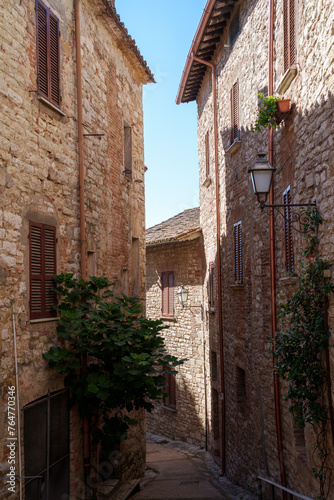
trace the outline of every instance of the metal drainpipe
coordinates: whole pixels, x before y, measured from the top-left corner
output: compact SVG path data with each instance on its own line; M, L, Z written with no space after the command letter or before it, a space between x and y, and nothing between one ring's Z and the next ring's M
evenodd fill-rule
M271 289L271 316L273 345L274 352L276 348L275 336L276 338L277 324L276 297L275 288L275 242L274 219L274 211L271 211L270 218L270 267ZM279 379L274 369L274 393L275 404L276 424L278 455L280 467L281 484L286 487L286 478L283 453L281 420ZM269 79L268 94L273 96L273 63L274 31L274 0L270 0L269 33L269 68L268 75ZM273 129L269 129L269 162L273 165ZM272 182L271 189L269 195L269 203L274 205L274 182ZM282 492L284 500L287 498L286 492ZM275 358L274 360L274 367L275 369Z
M80 13L80 0L74 0L75 20L76 65L77 91L77 110L78 114L77 118L78 126L78 145L79 167L79 194L80 216L80 238L81 260L80 268L81 272L81 278L86 280L87 276L86 265L86 245L85 222L85 206L84 183L84 159L83 136L83 117L82 94L82 76L81 53ZM90 451L89 428L88 416L83 416L83 450L85 489L87 494L88 483L90 468ZM82 357L82 372L86 374L87 368L87 356Z
M218 143L217 109L217 95L216 70L214 65L193 55L192 54L192 59L211 68L212 72L213 105L214 121L214 132L215 154L215 172L216 194L216 223L217 245L217 277L218 299L219 341L220 339L220 361L221 383L221 411L222 417L221 450L221 475L225 474L226 464L225 449L226 445L225 436L225 402L224 361L222 311L221 273L220 242L220 208L219 185Z

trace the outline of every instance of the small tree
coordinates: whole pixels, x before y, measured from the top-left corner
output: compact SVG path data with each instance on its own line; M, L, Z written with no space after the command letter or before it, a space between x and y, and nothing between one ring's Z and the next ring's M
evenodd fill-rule
M152 401L160 399L164 394L164 369L170 369L184 362L166 353L161 333L164 327L161 320L153 321L141 316L142 308L139 299L124 296L115 297L111 288L113 284L106 278L91 277L89 281L73 279L73 274L60 274L54 278L57 285L55 289L61 300L57 308L60 314L60 318L57 333L62 346L52 348L42 356L60 373L65 374L65 385L71 389L72 400L78 404L80 414L88 417L94 441L101 444L103 450L107 452L117 443L126 440L128 427L138 422L127 414L135 409L143 408L150 412L153 408Z

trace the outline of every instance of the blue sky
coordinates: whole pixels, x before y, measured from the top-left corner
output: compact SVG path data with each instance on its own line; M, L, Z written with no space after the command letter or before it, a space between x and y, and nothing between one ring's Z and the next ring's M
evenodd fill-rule
M157 83L145 86L143 92L144 118L145 163L149 170L145 173L146 194L146 227L150 227L177 214L187 208L191 208L199 205L198 190L198 169L196 107L195 102L176 106L175 99L188 52L207 0L171 0L167 2L160 0L115 0L116 9L154 75Z

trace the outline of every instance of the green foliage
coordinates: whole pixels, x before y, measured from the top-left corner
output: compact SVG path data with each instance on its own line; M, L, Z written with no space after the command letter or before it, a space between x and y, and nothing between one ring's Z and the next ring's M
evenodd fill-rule
M161 332L165 328L160 320L153 321L143 317L141 304L137 298L123 296L115 297L111 288L112 284L107 278L92 278L88 281L74 279L72 274L61 274L54 277L60 302L57 308L60 314L60 318L57 331L62 347L52 347L42 356L60 373L65 374L65 385L71 389L72 398L78 405L80 414L88 416L96 442L101 442L104 449L109 450L112 443L120 442L126 438L128 427L137 423L127 415L132 410L142 408L150 412L153 408L152 401L160 399L164 392L164 367L172 368L184 362L166 353Z
M324 270L329 268L329 264L320 257L317 244L317 228L322 222L321 216L316 210L309 208L302 212L304 236L310 238L306 247L301 253L302 257L299 267L298 279L291 297L285 299L280 308L279 316L281 329L276 334L276 345L273 351L277 374L288 382L288 389L283 398L291 403L289 409L293 414L297 425L302 429L307 422L316 427L317 441L315 448L318 452L319 469L314 468L312 472L320 484L320 494L319 499L326 499L325 486L330 469L326 466L327 454L326 448L327 444L326 431L328 409L323 397L323 391L326 380L326 370L322 362L322 355L324 348L328 347L330 334L325 319L326 310L329 296L334 290L334 286L324 279Z
M252 127L252 132L261 131L261 128L265 128L267 127L276 129L277 126L276 121L277 106L277 102L281 98L274 96L266 96L262 93L258 94L261 102L260 107L258 110L258 116L256 121L254 127Z

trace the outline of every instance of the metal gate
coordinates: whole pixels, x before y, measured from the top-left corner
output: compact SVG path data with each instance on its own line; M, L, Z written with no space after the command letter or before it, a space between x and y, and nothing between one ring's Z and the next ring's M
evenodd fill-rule
M67 391L60 391L46 396L27 405L24 409L24 444L25 476L34 477L25 481L25 500L61 500L63 496L68 499L69 491L69 400Z

